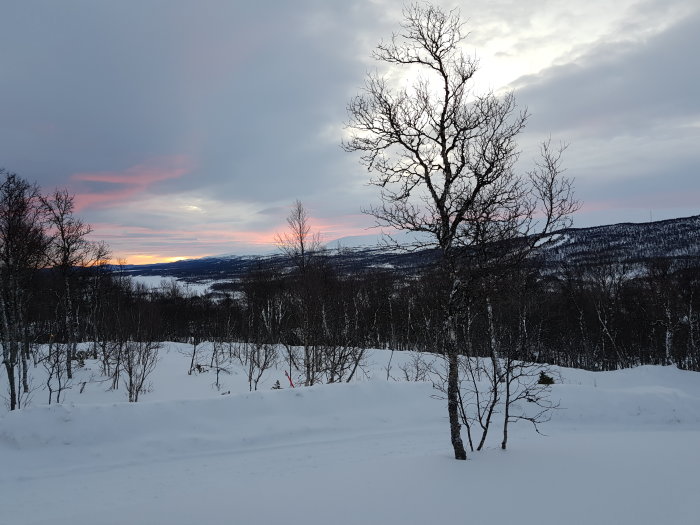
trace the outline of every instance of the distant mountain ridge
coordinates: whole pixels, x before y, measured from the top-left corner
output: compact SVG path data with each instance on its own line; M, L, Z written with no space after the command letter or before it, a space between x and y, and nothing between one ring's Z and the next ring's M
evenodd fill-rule
M550 262L566 261L570 264L582 265L618 263L625 264L633 264L661 258L677 260L685 260L700 267L700 215L646 223L627 223L585 228L572 228L559 232L560 239L548 247L544 255L546 260Z
M684 263L700 268L700 215L646 223L623 223L594 227L565 229L553 234L552 241L540 253L546 265L555 265L564 261L573 266L617 263L622 264L637 264L660 258ZM193 282L238 280L255 266L263 264L283 268L288 266L288 260L281 254L261 256L217 256L166 263L143 265L128 265L123 269L131 276L159 276ZM361 271L376 268L384 268L402 272L414 270L429 263L435 257L433 249L413 252L403 252L376 246L331 249L325 252L335 266L344 272Z

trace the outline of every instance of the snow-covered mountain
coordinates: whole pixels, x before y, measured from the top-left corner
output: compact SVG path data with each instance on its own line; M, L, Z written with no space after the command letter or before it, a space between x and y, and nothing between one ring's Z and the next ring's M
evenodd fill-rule
M694 266L700 265L700 215L691 217L644 223L625 223L596 227L564 230L557 235L558 239L547 250L545 257L549 262L564 261L570 264L626 263L631 264L662 258L678 261L683 260Z
M683 262L688 265L700 267L700 215L690 217L646 223L627 223L585 228L571 228L557 232L542 253L546 264L553 265L563 262L573 266L616 263L625 264L635 264L656 259L669 259L674 262ZM229 281L238 279L256 265L263 263L283 268L288 262L282 254L254 256L225 255L167 263L127 266L126 271L133 276L155 276L178 279L187 282L202 282ZM337 269L348 272L379 268L389 269L400 272L412 272L434 260L434 252L430 250L406 252L375 244L376 236L364 236L353 241L330 243L325 253Z

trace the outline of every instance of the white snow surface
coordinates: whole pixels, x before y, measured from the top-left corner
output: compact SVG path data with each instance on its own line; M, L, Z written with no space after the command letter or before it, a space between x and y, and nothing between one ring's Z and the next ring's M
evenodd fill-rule
M136 283L142 284L148 288L153 289L161 289L168 286L173 281L179 286L186 295L203 295L209 292L211 285L217 282L224 282L226 281L205 280L197 282L188 282L176 278L158 275L131 275L131 279Z
M525 422L512 425L508 451L499 450L500 427L492 429L486 450L470 453L466 463L452 460L445 402L437 398L431 384L399 381L399 366L413 358L410 353L394 353L390 377L387 381L388 351L371 350L365 372L353 383L290 388L282 370L270 371L257 392L249 392L242 368L223 378L223 396L213 386L213 372L187 375L189 346L167 343L152 379L152 389L136 404L126 403L123 387L110 392L97 373L97 363L87 361L62 405L41 406L45 393L37 389L31 407L0 415L0 524L339 524L431 524L456 523L695 525L700 522L700 375L670 367L646 367L603 373L558 368L563 380L552 388L552 396L562 404L539 436ZM269 390L277 379L286 388Z

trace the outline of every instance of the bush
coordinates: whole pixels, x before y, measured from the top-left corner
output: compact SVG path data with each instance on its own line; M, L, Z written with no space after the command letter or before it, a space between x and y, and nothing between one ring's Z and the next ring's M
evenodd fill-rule
M539 379L538 380L538 384L545 385L551 385L555 383L554 379L543 371L540 371Z

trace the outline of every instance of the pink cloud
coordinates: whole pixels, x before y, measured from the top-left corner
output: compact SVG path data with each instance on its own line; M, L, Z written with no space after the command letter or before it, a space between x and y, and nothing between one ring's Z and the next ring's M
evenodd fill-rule
M131 264L167 262L177 259L200 257L225 253L240 246L267 245L274 243L274 231L235 231L230 229L205 227L189 229L167 228L156 228L108 223L94 223L92 237L101 240L106 240L112 249L112 261L116 262L122 258Z
M172 156L150 159L144 163L131 167L121 172L100 172L78 173L71 176L71 180L90 183L94 182L117 185L118 188L95 192L80 192L75 195L76 210L79 211L99 205L104 206L110 206L126 201L148 190L150 186L156 183L181 177L190 171L193 165L189 157L185 155L176 155Z

